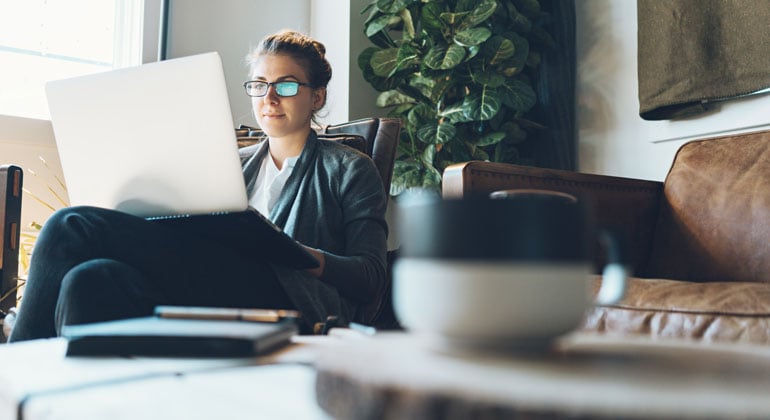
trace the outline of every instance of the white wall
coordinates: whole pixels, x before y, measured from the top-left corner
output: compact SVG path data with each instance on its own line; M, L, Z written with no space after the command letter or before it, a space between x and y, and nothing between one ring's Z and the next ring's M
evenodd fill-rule
M351 94L349 99L350 111L349 119L355 119L367 117L381 117L386 115L387 111L376 106L375 102L378 92L366 81L365 81L357 63L358 55L365 49L372 45L364 34L364 23L369 13L361 14L361 11L372 1L368 0L351 0L350 20L351 26L350 46L351 54L350 60L348 64L350 69L350 75L349 82Z
M57 180L63 180L59 159L53 138L53 133L50 121L6 116L0 115L0 164L15 164L23 169L23 186L43 202L55 208L60 208L64 206L53 192L67 201L66 191L59 184ZM23 232L36 232L28 227L31 222L43 223L53 211L35 199L30 194L24 193L22 197L22 218L21 223Z
M716 112L683 121L643 121L638 114L636 2L611 0L576 0L577 24L577 111L579 146L579 170L587 172L656 180L664 180L677 149L688 140L724 134L770 128L770 95L725 104Z
M215 2L208 0L171 0L169 8L169 31L166 55L171 58L211 51L218 51L223 60L235 125L257 125L252 116L250 103L241 86L247 74L243 59L246 54L263 36L281 29L291 29L310 34L326 46L328 59L333 69L333 76L328 88L327 105L319 116L322 124L335 124L363 117L384 115L384 111L373 104L377 93L363 78L357 66L357 55L370 44L363 33L363 23L366 17L360 13L370 0L283 0L279 2L272 0L230 0L222 2Z
M169 25L167 47L167 59L217 50L221 56L226 77L235 127L241 124L256 125L252 115L250 101L243 91L242 84L247 78L248 72L244 59L248 52L266 35L282 29L292 29L302 32L309 32L310 20L310 0L230 0L222 1L200 0L170 0L169 5Z

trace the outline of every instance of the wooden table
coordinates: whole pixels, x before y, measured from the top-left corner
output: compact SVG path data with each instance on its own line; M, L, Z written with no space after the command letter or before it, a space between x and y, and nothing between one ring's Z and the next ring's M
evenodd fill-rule
M80 420L103 419L115 420L158 419L230 419L253 418L288 419L330 419L315 402L315 371L309 363L313 359L312 346L293 345L268 356L254 359L134 358L110 357L65 357L66 343L65 339L51 339L0 345L0 419L49 420Z
M770 418L770 347L742 345L711 345L678 340L664 341L577 334L562 339L549 351L542 353L487 353L456 350L430 339L406 334L381 334L374 338L358 340L323 350L317 361L317 397L319 404L337 419L375 418L380 419L457 419L564 418Z
M294 345L257 359L95 358L65 358L66 341L57 339L0 345L0 419L48 420L89 419L174 419L251 418L327 420L332 417L343 419L451 419L531 417L632 418L770 418L770 348L755 346L707 345L682 341L657 341L589 335L572 335L560 341L551 352L522 354L468 352L447 348L427 338L401 333L379 333L371 337L348 330L335 330L331 336L296 337Z

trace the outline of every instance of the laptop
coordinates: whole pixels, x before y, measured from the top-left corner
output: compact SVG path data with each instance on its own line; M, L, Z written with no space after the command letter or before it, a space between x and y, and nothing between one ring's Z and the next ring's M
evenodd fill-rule
M257 211L249 207L221 60L217 53L212 52L51 82L45 86L53 129L71 205L88 205L113 209L176 226L185 226L212 240L218 240L235 248L268 253L271 260L300 268L315 267L319 263L307 251Z

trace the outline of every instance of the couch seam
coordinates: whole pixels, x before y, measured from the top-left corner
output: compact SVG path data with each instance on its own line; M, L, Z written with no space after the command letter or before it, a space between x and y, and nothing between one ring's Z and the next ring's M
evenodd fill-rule
M571 187L579 187L588 188L596 190L607 190L633 192L641 192L655 196L659 189L654 187L644 187L640 186L632 187L612 185L597 182L581 181L573 181L558 179L547 178L534 175L510 174L504 174L474 169L470 169L471 175L486 177L495 177L509 179L513 178L526 179L535 179L546 184ZM471 176L471 182L474 182L474 178Z
M738 317L755 318L770 317L770 312L766 312L750 314L721 311L702 311L665 308L645 308L631 307L620 305L596 305L597 308L609 308L640 312L656 312L677 313L699 315L706 315L729 316Z

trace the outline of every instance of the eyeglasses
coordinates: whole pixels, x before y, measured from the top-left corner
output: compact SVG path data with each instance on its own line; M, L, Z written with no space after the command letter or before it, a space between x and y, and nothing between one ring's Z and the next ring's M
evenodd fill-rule
M274 86L276 94L281 97L291 97L297 95L298 93L299 86L310 86L309 84L295 81L265 82L263 81L248 81L243 84L248 96L255 97L262 97L266 95L270 86Z

